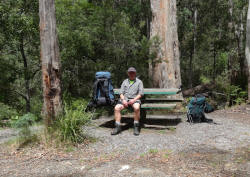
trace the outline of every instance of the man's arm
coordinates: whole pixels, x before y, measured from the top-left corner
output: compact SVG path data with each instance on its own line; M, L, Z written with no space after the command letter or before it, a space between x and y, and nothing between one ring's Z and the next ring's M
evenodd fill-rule
M123 105L126 107L128 106L128 103L125 99L125 98L123 94L120 94L120 98Z
M128 104L131 105L133 104L143 96L140 94L138 94L135 98L129 101Z
M122 101L126 99L125 98L123 94L120 94L120 98Z
M120 98L122 103L126 108L128 105L128 103L125 99L124 94L125 90L124 85L124 81L121 86L120 93Z
M143 95L139 94L133 99L135 101L139 100L142 96Z

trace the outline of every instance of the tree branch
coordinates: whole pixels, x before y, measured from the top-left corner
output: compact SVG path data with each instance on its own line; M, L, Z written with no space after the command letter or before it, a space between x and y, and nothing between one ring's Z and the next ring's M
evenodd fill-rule
M26 100L28 100L27 96L24 94L18 91L14 90L11 90L22 97Z

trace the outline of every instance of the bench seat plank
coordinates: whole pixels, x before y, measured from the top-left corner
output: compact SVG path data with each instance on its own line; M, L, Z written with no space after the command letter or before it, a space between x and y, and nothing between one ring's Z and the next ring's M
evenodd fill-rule
M159 104L145 103L146 104L142 104L141 107L143 109L172 109L176 107L176 104Z
M143 101L148 102L182 102L185 100L181 99L177 99L165 98L147 98Z
M144 94L159 94L168 95L172 95L179 94L177 93L181 90L180 89L174 88L167 89L161 88L144 88ZM119 90L121 89L114 89L114 93L117 94L119 94Z

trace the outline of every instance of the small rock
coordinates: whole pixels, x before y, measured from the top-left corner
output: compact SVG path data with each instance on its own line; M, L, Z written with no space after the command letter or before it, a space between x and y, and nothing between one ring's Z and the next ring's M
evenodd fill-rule
M119 172L126 170L127 170L131 167L128 165L124 165L120 168L122 169L119 169Z

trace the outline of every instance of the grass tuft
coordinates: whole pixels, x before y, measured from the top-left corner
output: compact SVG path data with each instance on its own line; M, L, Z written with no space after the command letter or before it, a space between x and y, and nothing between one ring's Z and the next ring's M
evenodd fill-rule
M149 153L154 154L158 153L158 150L156 149L149 149Z
M64 106L64 114L58 118L55 122L53 126L51 126L48 130L48 134L54 138L57 137L61 142L68 143L72 143L74 144L83 142L88 136L84 133L83 128L85 126L89 124L93 116L93 112L88 112L84 111L86 110L87 103L86 101L82 99L81 100L77 99L79 100L74 100L70 103L65 103Z

